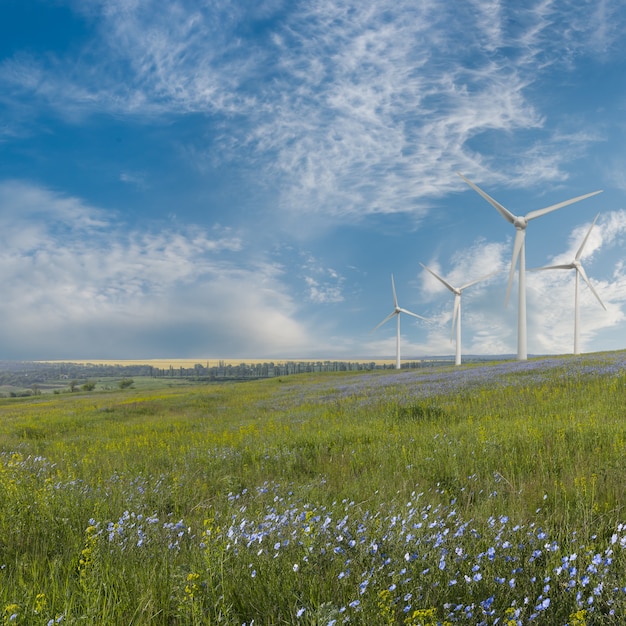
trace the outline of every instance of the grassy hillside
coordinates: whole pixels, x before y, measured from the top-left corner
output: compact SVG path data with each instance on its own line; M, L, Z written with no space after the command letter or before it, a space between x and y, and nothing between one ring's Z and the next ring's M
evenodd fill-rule
M425 370L300 375L240 384L146 388L0 399L0 619L13 624L306 624L620 624L626 612L626 515L623 509L626 488L626 353L616 353Z

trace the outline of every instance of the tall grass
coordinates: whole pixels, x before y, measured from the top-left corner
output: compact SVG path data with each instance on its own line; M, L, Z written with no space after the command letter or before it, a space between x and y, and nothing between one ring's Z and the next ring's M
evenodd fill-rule
M7 624L352 624L620 624L626 614L626 515L624 501L626 354L620 353L422 371L303 375L241 384L132 390L0 400L0 619Z

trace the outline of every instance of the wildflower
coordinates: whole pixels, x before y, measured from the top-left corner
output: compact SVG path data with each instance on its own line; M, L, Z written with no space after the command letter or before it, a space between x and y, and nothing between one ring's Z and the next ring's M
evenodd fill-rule
M569 622L570 626L585 626L587 622L586 619L587 615L587 611L585 609L581 609L569 615Z
M505 610L505 619L504 624L507 626L517 626L517 619L520 614L520 608L510 607Z
M18 618L20 607L18 604L13 603L7 604L4 608L4 616L3 623L5 624L14 621Z
M192 572L187 575L186 579L185 594L184 601L193 601L195 594L199 588L197 582L200 577L201 576L197 573Z
M44 593L38 593L35 599L34 613L38 614L44 611L48 602Z
M296 617L299 618L305 613L306 609L303 607L297 610Z

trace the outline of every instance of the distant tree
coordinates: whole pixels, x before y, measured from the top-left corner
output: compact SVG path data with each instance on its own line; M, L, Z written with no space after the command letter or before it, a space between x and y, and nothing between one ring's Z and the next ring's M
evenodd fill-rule
M122 379L119 383L119 388L122 389L130 388L134 384L134 380L132 379Z
M88 381L82 385L81 389L84 391L91 391L95 389L96 383L91 381Z
M70 392L74 392L77 391L78 380L72 380L71 382L70 380L69 386Z

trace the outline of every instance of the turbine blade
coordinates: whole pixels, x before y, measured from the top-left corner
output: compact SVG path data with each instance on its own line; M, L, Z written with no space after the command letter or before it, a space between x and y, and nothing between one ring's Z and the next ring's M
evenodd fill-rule
M457 173L465 182L488 202L497 209L504 218L511 223L514 223L516 216L509 211L494 199L464 176L457 172Z
M521 229L516 231L516 236L514 242L514 247L507 289L505 300L505 307L508 303L509 299L514 275L519 255L524 244L525 236L525 230Z
M405 314L409 315L422 320L426 321L428 320L424 317L414 313L408 310L403 308L399 308L398 311Z
M589 280L583 267L580 264L578 270L583 279L603 308L606 310L606 307L602 301L594 288Z
M392 273L391 278L392 288L394 304L394 308L398 309L398 303L395 286L393 274Z
M369 332L373 332L379 328L396 315L398 315L397 314L396 310L390 314L381 322Z
M602 190L593 192L583 195L555 204L545 208L529 212L525 217L529 221L536 218L566 206L598 194L602 192Z
M585 237L576 254L575 259L576 261L580 260L581 255L593 228L599 216L599 213L598 213L592 223Z
M445 286L451 291L456 294L456 291L454 287L444 279L431 269L420 262L420 265L425 269L437 279Z
M556 265L551 266L547 266L535 268L529 268L529 271L554 270L552 269L574 269L575 265L572 263L568 264Z

